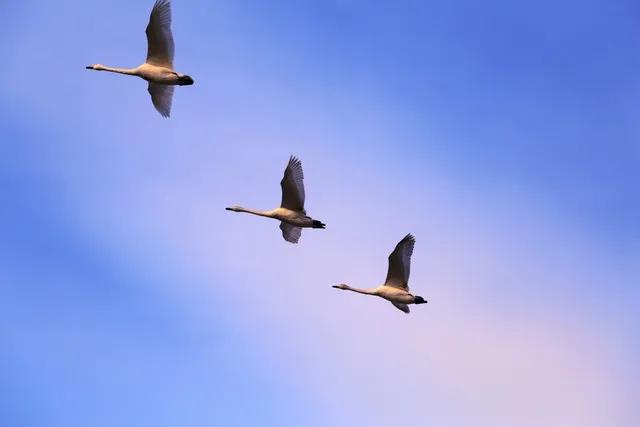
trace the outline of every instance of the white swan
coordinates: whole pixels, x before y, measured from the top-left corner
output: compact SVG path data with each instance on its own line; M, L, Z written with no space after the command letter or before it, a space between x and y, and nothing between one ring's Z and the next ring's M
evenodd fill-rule
M335 285L333 287L339 289L352 291L363 294L378 296L390 301L395 307L406 313L411 312L407 304L422 304L428 302L421 297L412 295L409 291L408 282L410 271L410 261L416 239L411 234L407 234L396 246L394 250L389 257L389 264L387 277L384 284L374 289L368 290L353 288L345 284Z
M152 10L146 32L148 44L147 58L145 63L135 68L124 68L108 67L101 64L90 65L85 68L100 71L106 71L140 77L149 82L148 88L154 107L164 117L170 116L174 85L191 85L195 82L190 76L176 72L173 68L174 44L171 28L171 6L169 0L157 0Z
M281 181L282 199L280 207L269 211L260 211L244 208L239 206L227 207L226 210L237 212L243 212L265 217L276 219L281 221L280 227L284 239L289 242L294 243L298 243L303 228L318 228L323 229L327 226L320 221L308 217L304 208L305 196L305 192L303 182L303 172L300 160L293 156L291 156Z

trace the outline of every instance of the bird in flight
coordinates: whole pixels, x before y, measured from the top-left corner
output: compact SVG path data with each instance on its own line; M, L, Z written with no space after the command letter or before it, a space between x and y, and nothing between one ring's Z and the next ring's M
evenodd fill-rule
M318 228L323 229L327 226L320 221L314 219L308 216L304 208L305 198L305 193L303 181L304 176L300 160L293 156L291 156L281 181L282 197L280 207L267 211L261 211L244 208L239 206L227 207L226 210L237 212L242 212L274 219L281 221L280 228L284 239L291 243L298 243L303 228Z
M360 289L351 287L345 284L334 285L333 287L338 289L351 291L367 295L377 296L385 299L389 301L397 308L405 313L410 313L409 304L423 304L428 302L420 296L415 296L409 292L408 279L409 281L411 255L412 255L415 242L414 236L408 233L396 246L392 253L389 256L389 263L387 276L384 284L372 289Z
M146 32L148 46L146 62L135 68L122 68L110 67L99 64L90 65L85 68L98 71L106 71L140 77L149 82L148 89L153 104L157 111L164 117L170 116L174 86L192 85L194 81L190 76L176 72L173 67L174 51L174 42L171 30L171 5L169 0L157 0L152 10Z

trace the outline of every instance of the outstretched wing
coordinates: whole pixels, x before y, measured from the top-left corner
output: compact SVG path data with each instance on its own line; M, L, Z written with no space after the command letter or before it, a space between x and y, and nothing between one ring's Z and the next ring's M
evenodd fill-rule
M152 102L157 111L164 117L169 117L170 115L172 103L172 99L174 91L174 86L164 85L150 82L148 86L148 91L151 96Z
M405 313L410 313L410 309L407 304L398 303L392 302L393 305L397 308Z
M146 32L148 44L148 49L146 62L153 65L171 68L173 68L174 48L174 42L171 30L171 5L169 0L157 0L152 10Z
M384 285L400 289L408 290L408 282L410 271L410 261L416 239L411 234L407 234L396 246L394 250L389 257L389 264L387 277Z
M294 226L284 222L281 222L280 227L282 231L283 237L288 242L296 244L301 236L302 228Z
M281 181L282 195L281 207L296 211L304 211L305 193L303 181L304 177L303 171L300 160L293 156L291 156L288 164L285 170L283 178Z

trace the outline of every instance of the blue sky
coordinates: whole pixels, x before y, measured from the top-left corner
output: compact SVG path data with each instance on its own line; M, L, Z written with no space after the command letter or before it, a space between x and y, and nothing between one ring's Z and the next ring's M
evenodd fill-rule
M6 57L0 81L0 314L0 424L15 426L331 425L488 426L635 426L640 418L633 396L638 396L640 237L640 127L640 100L638 5L627 1L449 2L174 1L173 11L177 69L194 77L195 86L176 88L171 120L164 120L152 107L143 80L84 70L89 63L135 67L145 58L144 28L153 2L27 1L0 4L6 23L1 46ZM290 153L302 158L309 213L327 223L327 230L305 230L298 246L285 243L275 222L228 213L222 208L234 204L270 209L280 201L279 181ZM385 277L387 254L408 231L417 235L410 285L430 302L405 316L383 301L339 293L329 285L377 286Z

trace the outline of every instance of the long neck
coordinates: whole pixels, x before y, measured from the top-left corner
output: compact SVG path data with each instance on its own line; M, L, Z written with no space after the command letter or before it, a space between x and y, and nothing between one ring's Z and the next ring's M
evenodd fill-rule
M264 217L273 218L273 212L271 211L262 211L241 207L236 208L237 213L238 212L242 212L251 214Z
M93 68L100 71L106 71L111 72L128 75L138 75L138 68L124 68L112 67L104 66L101 66Z
M347 286L346 285L345 290L349 290L358 293L368 295L377 295L377 293L375 289L370 290L366 289L362 289L350 287L351 286Z

